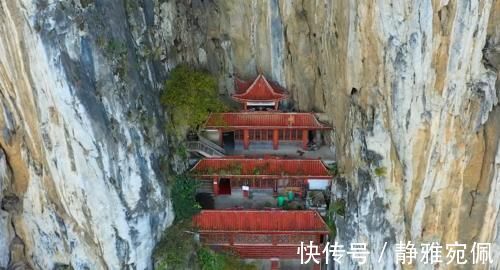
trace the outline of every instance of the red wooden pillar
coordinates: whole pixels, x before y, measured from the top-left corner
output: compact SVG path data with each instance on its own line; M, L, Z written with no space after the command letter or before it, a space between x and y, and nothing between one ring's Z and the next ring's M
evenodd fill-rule
M219 192L218 179L219 181L218 177L219 178L218 176L214 176L213 181L213 190L214 196L217 196Z
M223 134L222 130L219 129L218 131L219 139L219 145L222 146L223 146L224 142L223 141Z
M243 145L245 150L248 150L250 142L249 140L250 138L249 134L249 130L248 129L244 129L243 132Z
M279 148L279 131L278 129L274 129L273 132L273 148L274 150L278 150Z
M232 247L234 244L234 233L230 233L229 236L229 243Z
M302 129L302 145L304 150L307 150L308 136L308 130L304 129L303 131Z

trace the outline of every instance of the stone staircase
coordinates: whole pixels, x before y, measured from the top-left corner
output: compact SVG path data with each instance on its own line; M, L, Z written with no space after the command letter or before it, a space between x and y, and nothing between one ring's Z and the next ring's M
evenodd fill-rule
M212 181L208 180L200 180L197 188L197 192L200 193L206 193L213 194L213 186Z
M203 137L199 136L198 140L188 141L187 144L187 150L190 152L195 152L205 157L220 157L225 156L225 151L222 147Z

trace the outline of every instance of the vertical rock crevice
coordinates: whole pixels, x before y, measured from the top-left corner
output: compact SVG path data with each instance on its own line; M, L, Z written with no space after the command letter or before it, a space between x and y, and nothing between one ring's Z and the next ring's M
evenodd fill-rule
M415 241L465 242L482 241L499 245L498 226L500 169L498 85L499 1L422 1L418 2L298 1L160 1L152 0L130 1L40 1L36 4L26 1L0 1L0 35L7 37L0 42L0 143L11 169L11 191L22 203L23 215L13 218L9 211L0 212L11 242L20 250L19 238L31 266L46 269L59 265L70 265L75 268L151 267L149 257L156 238L173 218L163 182L160 160L169 147L158 102L159 90L170 69L181 62L207 69L218 76L221 93L232 93L234 74L248 79L261 71L290 90L295 109L320 112L320 118L335 125L334 139L341 173L333 188L334 197L347 201L346 217L338 221L338 238L345 246L354 241L366 242L375 250L380 250L384 242ZM6 264L6 250L0 250L0 262ZM378 265L377 258L371 257L367 268ZM355 268L355 262L348 261L346 268ZM388 253L383 261L395 261Z

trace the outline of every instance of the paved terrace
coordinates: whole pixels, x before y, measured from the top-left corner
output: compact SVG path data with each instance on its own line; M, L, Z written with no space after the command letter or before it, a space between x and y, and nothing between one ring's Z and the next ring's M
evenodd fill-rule
M225 147L226 154L229 155L261 156L268 155L277 155L285 157L296 158L311 158L315 159L319 158L323 160L327 164L335 162L335 156L332 150L326 145L319 147L319 149L315 151L307 151L303 150L300 142L298 143L281 142L278 150L273 150L272 146L272 142L252 142L248 150L243 150L243 144L237 142L234 147Z
M237 189L232 189L232 195L219 195L214 198L214 203L215 209L257 209L274 208L278 209L277 202L277 198L273 196L273 191L257 190L251 190L251 197L249 198L244 197L242 191ZM293 201L288 202L288 206L292 209L296 209L300 206L301 209L305 209L305 202L301 198L295 197ZM279 195L287 196L284 193Z

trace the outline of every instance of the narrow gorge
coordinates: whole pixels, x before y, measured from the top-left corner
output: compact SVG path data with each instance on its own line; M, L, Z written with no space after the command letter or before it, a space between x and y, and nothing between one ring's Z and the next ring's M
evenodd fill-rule
M168 117L158 101L170 69L181 63L208 70L218 78L220 94L233 94L235 76L251 79L260 71L290 91L292 102L288 105L300 111L313 111L336 129L330 134L338 161L339 173L332 188L333 199L346 200L345 217L336 217L337 241L345 245L354 242L366 242L373 252L363 269L379 269L379 253L386 241L391 249L400 241L452 243L456 241L470 245L474 242L492 242L493 264L472 266L478 269L499 269L500 189L500 85L500 0L338 1L295 1L261 0L239 1L205 0L0 0L0 269L153 269L151 254L162 233L174 220L167 180L171 171L182 171L186 166L175 157L176 142L165 131ZM382 257L386 269L401 269L391 252ZM349 261L340 269L358 269L355 261ZM430 265L419 265L417 269L431 269Z

